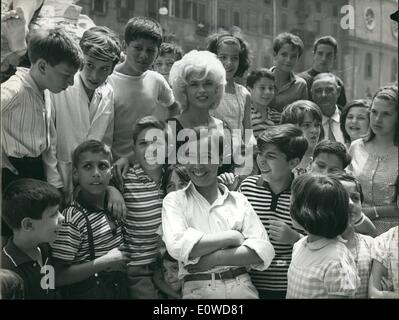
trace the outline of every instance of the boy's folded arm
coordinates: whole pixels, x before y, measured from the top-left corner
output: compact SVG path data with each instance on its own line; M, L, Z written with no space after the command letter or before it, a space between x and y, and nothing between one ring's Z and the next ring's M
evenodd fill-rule
M255 264L262 264L263 262L262 258L258 254L256 251L244 245L242 245L237 247L233 248L218 250L216 254L216 266L247 266Z
M244 241L244 236L239 232L235 230L229 230L213 234L207 234L203 235L201 239L194 245L189 255L190 260L191 259L205 255L213 252L220 249L224 248L240 246Z

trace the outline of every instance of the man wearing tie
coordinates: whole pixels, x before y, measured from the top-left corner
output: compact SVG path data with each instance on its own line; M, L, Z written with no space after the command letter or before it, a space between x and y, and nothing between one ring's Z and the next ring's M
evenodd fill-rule
M341 113L337 105L337 100L340 94L341 88L338 86L336 78L332 73L319 73L314 79L311 90L313 100L321 109L323 116L322 123L326 139L340 142L344 144L344 138L340 128L340 115Z

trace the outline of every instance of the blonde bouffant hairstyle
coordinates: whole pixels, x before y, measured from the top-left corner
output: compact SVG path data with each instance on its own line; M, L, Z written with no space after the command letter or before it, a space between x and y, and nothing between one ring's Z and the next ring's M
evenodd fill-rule
M226 80L226 73L222 63L218 60L216 55L208 51L203 51L193 50L184 55L182 59L174 63L170 71L169 80L172 87L175 98L179 103L182 111L186 110L188 107L188 102L186 90L188 85L188 78L193 71L200 75L199 81L200 80L210 77L217 83L217 91L215 101L210 107L210 109L215 109L219 104L222 99L225 90Z

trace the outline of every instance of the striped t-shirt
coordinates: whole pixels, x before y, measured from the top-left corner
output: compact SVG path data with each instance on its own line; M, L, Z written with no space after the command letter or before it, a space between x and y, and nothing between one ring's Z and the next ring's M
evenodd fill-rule
M263 121L261 113L258 111L254 105L251 105L251 121L253 132L255 138L258 138L259 134L269 127L274 125L273 121L267 118Z
M122 229L120 225L117 221L113 221L104 210L93 210L76 201L74 201L64 209L63 213L65 220L58 234L55 242L51 245L53 257L61 260L68 264L77 264L91 261L90 256L87 223L84 214L88 217L92 231L94 247L95 258L101 257L113 249L121 246L122 242Z
M270 218L285 222L288 226L293 227L290 215L290 205L291 193L290 186L285 190L278 194L274 194L267 182L262 179L260 175L247 177L241 184L239 191L245 195L259 217L269 234ZM250 273L252 281L258 290L266 290L285 291L287 288L287 274L291 259L293 245L280 243L272 239L270 239L275 251L275 256L271 264L267 270L261 272L253 270Z
M124 179L124 189L123 196L128 211L123 228L124 241L131 258L129 265L132 266L146 265L156 261L160 253L158 229L161 224L162 207L162 203L164 196L164 192L157 183L152 180L144 171L140 165L137 164L132 167L130 167Z

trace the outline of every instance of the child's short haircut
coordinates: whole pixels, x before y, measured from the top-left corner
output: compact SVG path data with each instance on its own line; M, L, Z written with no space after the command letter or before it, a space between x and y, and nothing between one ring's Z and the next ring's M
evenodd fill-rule
M82 37L80 41L80 46L84 54L102 61L112 61L114 66L119 62L120 57L122 49L121 44L119 38L114 31L104 26L95 26L84 32Z
M172 165L168 165L163 175L162 180L162 189L166 191L169 180L173 172L175 172L179 178L183 181L187 183L190 181L190 178L185 167L182 165L178 164L174 164Z
M346 119L351 108L356 107L358 107L363 108L368 110L370 107L370 102L369 100L361 99L356 99L346 104L341 113L340 120L340 128L342 132L345 142L350 142L351 140L345 128Z
M107 156L111 164L112 162L112 155L110 147L108 146L104 143L100 141L96 140L87 140L76 147L73 153L72 159L72 163L74 168L78 168L80 161L80 155L85 152L100 153L102 153Z
M351 162L351 157L349 153L347 151L345 146L340 142L333 141L327 140L323 140L316 145L313 154L313 160L317 158L319 154L323 153L332 154L336 155L342 162L343 167L342 168L343 171Z
M77 43L61 29L42 29L35 31L29 36L28 45L28 54L31 64L33 64L40 59L43 59L52 66L65 62L76 68L80 68L83 64L83 55L82 51Z
M291 213L291 217L305 229L309 233L315 235L331 239L336 237L344 232L348 225L349 213L349 194L337 178L330 176L307 173L296 177L292 184Z
M311 114L314 120L320 122L320 136L319 140L322 140L324 137L324 131L321 125L322 121L322 113L319 106L313 102L308 100L299 100L292 103L285 107L282 113L281 118L280 124L290 123L297 125L302 125L304 121L305 115L309 113Z
M130 19L127 23L125 27L124 36L125 41L127 45L132 41L140 38L153 40L159 48L162 42L163 33L160 23L155 20L151 18L145 17L141 17L137 16L139 17L134 17Z
M240 50L239 53L239 65L236 72L234 76L242 77L249 68L250 66L250 51L248 45L241 36L237 33L232 33L224 31L210 35L207 39L207 50L217 55L219 46L223 43L230 44L237 44Z
M388 102L393 105L395 109L398 113L399 106L398 108L398 89L397 85L389 85L379 88L377 91L373 96L370 108L370 110L375 99L379 99L384 100ZM394 140L394 145L398 147L399 141L399 133L398 126L395 127ZM375 135L370 125L368 136L365 137L365 141L369 141L373 139Z
M363 203L364 197L364 196L360 182L350 173L345 171L341 171L343 172L335 173L331 174L331 176L335 177L339 180L341 181L352 182L355 184L357 192L359 193L361 203Z
M163 42L160 47L159 52L159 57L161 57L165 55L165 54L172 53L174 56L175 61L181 60L184 54L182 48L176 44L172 43Z
M261 154L267 144L272 144L276 146L280 151L286 155L288 161L292 159L299 158L300 161L308 148L308 143L302 131L298 128L291 124L283 124L276 126L271 126L264 131L258 136L257 143L258 149Z
M170 71L169 77L169 81L173 89L174 96L179 103L182 111L186 110L188 106L187 92L188 80L189 75L193 72L197 72L201 74L201 79L205 79L208 75L218 84L216 96L213 103L210 107L211 110L217 107L222 99L225 90L226 78L226 72L222 64L219 59L217 59L216 55L208 51L201 51L193 50L186 54L185 54L181 60L174 63Z
M14 181L4 190L2 210L4 220L11 229L16 230L20 229L22 220L25 218L29 218L38 220L42 218L43 212L49 207L59 205L61 200L61 196L59 192L55 187L44 181L33 179L19 179Z
M269 70L265 68L260 68L252 71L251 72L247 78L247 82L246 83L248 88L253 88L257 81L262 78L267 78L273 81L275 81L275 78L272 72Z
M133 135L132 133L133 140L133 144L135 144L140 133L145 130L151 128L155 129L159 129L163 131L165 135L165 138L167 141L169 130L168 124L164 121L159 120L153 116L146 116L136 121L133 127Z
M318 45L323 44L332 46L334 49L334 55L336 55L338 50L338 45L336 39L329 35L330 36L324 36L317 39L315 41L313 45L313 53L316 53Z
M286 32L278 34L276 37L273 41L273 48L274 54L276 54L277 55L281 48L286 44L288 44L294 47L298 50L298 59L302 54L304 49L304 45L301 39L297 36L293 34Z

